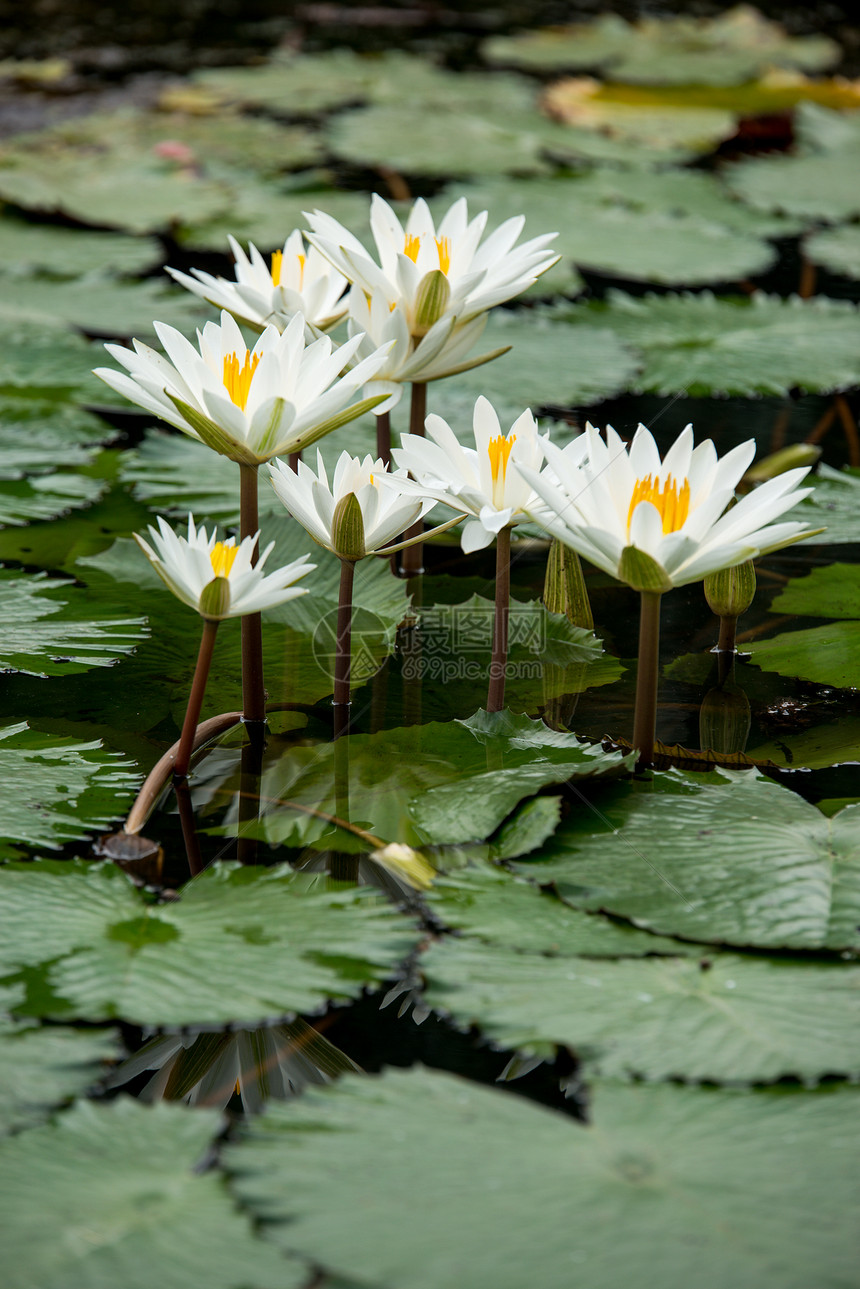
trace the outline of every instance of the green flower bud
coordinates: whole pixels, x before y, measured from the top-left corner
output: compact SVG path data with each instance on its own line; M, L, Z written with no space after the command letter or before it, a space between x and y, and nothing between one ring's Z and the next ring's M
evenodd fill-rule
M229 579L221 576L213 578L202 590L199 601L198 610L204 618L216 620L220 620L228 613L230 605L230 588Z
M439 269L428 272L419 284L416 296L412 334L417 337L423 337L442 316L447 308L451 294L451 288L447 276Z
M335 507L331 526L332 546L335 553L342 559L355 563L366 555L363 518L360 506L355 493L349 493L338 501Z
M579 555L554 537L549 550L543 595L544 606L551 612L565 614L572 625L593 630L593 618Z
M737 618L749 608L753 601L756 589L756 575L753 560L748 560L741 564L709 574L704 580L704 592L708 605L716 616Z
M780 474L792 469L814 465L821 456L822 449L817 444L797 443L782 449L764 458L750 467L743 479L744 484L761 483L776 477Z

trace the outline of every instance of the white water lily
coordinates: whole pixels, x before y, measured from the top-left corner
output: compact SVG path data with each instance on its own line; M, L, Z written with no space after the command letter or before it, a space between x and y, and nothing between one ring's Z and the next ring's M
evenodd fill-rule
M516 246L526 219L520 215L507 220L481 242L487 219L486 210L469 220L466 198L456 200L436 227L426 202L421 198L414 202L404 226L387 202L376 194L371 202L370 223L379 261L375 263L359 240L331 216L319 211L307 215L312 232L307 236L343 275L371 296L379 290L389 304L403 308L411 335L424 335L439 318L452 313L460 325L524 291L560 257L547 248L557 233L544 234Z
M344 296L347 280L315 247L306 247L300 231L295 229L286 239L282 249L273 252L269 265L254 244L249 244L247 254L232 235L228 239L235 263L235 280L230 280L192 267L191 275L168 267L167 272L181 285L217 308L225 310L238 320L259 331L271 324L282 332L296 313L301 313L309 325L321 331L329 331L346 314L347 304Z
M529 506L538 499L517 468L520 462L539 470L542 459L541 440L536 422L530 410L523 412L504 435L495 408L481 395L476 401L473 417L474 448L464 447L445 419L432 413L426 419L427 438L409 434L402 435L402 447L391 452L396 464L413 475L415 489L472 516L464 525L461 541L463 551L468 553L488 546L502 528L516 525L529 519Z
M277 455L296 452L375 406L381 396L349 403L358 390L377 373L387 357L385 345L345 371L362 342L358 335L336 349L326 335L306 345L304 317L297 313L282 334L273 326L265 328L251 352L235 320L223 311L220 324L209 322L197 333L198 349L172 326L157 322L153 325L166 353L162 355L135 339L133 351L111 343L105 347L129 374L102 367L95 372L112 388L180 430L243 465L257 465Z
M640 590L660 592L704 578L708 574L803 539L813 531L804 522L773 522L812 491L798 487L810 467L795 469L775 477L731 506L736 487L755 455L755 443L752 439L719 458L710 439L694 448L692 427L688 425L662 459L651 433L641 424L628 448L610 426L605 439L589 424L582 440L586 455L578 462L547 440L540 441L550 469L539 473L530 463L523 463L522 474L539 498L528 504L533 518L552 534L602 570Z
M401 399L406 382L431 382L486 363L506 352L509 345L471 358L466 357L478 342L485 328L488 315L483 313L460 326L454 314L447 314L434 323L424 336L411 336L406 312L400 304L391 305L381 290L368 297L361 288L353 287L348 296L349 311L348 326L350 336L365 333L357 355L368 356L377 348L389 342L393 344L383 365L365 389L366 396L386 394L387 400L374 409L377 415L390 411Z
M382 550L421 518L434 504L434 499L401 489L401 483L410 483L398 472L390 473L385 463L368 455L362 460L344 451L338 460L330 484L321 454L318 450L316 473L302 460L296 472L280 460L271 464L269 470L275 492L288 510L305 528L314 540L343 559L354 561Z
M263 611L307 593L307 588L293 585L317 566L306 562L307 555L265 575L263 568L275 544L270 542L254 566L252 559L259 534L245 538L237 546L235 539L217 540L215 528L209 534L204 527L196 528L193 517L189 515L187 537L176 534L162 517L158 517L158 528L148 527L152 545L136 533L135 539L169 589L183 602L212 622Z

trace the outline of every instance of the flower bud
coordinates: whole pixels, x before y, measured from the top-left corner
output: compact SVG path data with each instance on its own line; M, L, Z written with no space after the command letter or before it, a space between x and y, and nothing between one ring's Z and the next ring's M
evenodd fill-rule
M780 474L795 468L815 465L821 455L822 449L817 445L805 443L797 443L784 448L762 459L749 468L743 479L743 484L761 483L776 477Z
M334 510L331 526L332 547L335 553L342 559L355 563L366 555L364 524L360 505L355 494L351 492L338 501Z
M228 614L230 603L230 584L228 578L217 576L210 581L203 589L200 595L198 611L206 619L219 620Z
M549 550L543 595L543 603L549 612L565 614L572 625L593 630L593 618L579 556L575 551L564 546L558 538L554 538Z
M416 890L426 890L430 888L436 875L436 871L423 854L407 845L399 843L389 843L370 852L369 858L401 881Z
M451 295L451 288L447 277L439 268L429 272L423 277L416 292L412 331L414 337L423 337L446 311Z
M704 591L707 602L713 613L720 617L737 618L747 610L752 603L756 589L756 575L753 560L748 560L741 564L709 574L704 580Z

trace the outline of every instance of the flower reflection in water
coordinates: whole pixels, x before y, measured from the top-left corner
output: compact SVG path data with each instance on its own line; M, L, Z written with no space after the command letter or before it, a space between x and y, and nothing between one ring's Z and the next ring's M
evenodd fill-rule
M299 1094L309 1085L325 1085L343 1073L361 1072L361 1068L313 1027L299 1019L291 1022L224 1032L163 1035L152 1038L113 1073L108 1086L122 1086L150 1069L156 1072L139 1094L144 1101L182 1100L191 1105L225 1108L235 1093L239 1095L246 1113L259 1113L268 1099L283 1100Z

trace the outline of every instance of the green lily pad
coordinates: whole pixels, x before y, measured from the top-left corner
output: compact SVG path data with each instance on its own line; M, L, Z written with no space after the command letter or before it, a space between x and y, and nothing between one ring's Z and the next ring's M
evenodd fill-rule
M748 647L755 665L767 671L846 689L860 689L860 621L854 620L834 623L806 630L785 632L767 640L752 642Z
M418 1068L369 1079L351 1078L278 1107L253 1122L226 1156L234 1190L266 1224L267 1237L332 1274L357 1277L361 1284L427 1289L457 1282L466 1267L472 1284L514 1289L537 1280L546 1289L568 1289L573 1279L587 1274L589 1289L612 1289L633 1279L641 1289L723 1289L727 1285L778 1284L786 1289L850 1283L855 1257L853 1141L857 1130L847 1130L859 1098L854 1088L817 1093L746 1093L663 1086L597 1085L589 1127L516 1097L445 1074ZM421 1160L422 1201L416 1213L415 1160ZM354 1181L358 1174L373 1178L357 1201ZM331 1223L332 1205L342 1220Z
M821 231L807 238L804 243L804 251L809 260L835 274L856 280L860 278L860 226L852 225L829 230Z
M222 1124L219 1113L161 1104L149 1108L123 1097L109 1104L78 1103L54 1123L30 1130L2 1144L2 1203L9 1222L6 1279L9 1289L28 1289L36 1283L45 1289L148 1289L155 1276L163 1289L187 1289L189 1281L201 1276L212 1289L299 1289L307 1277L304 1269L255 1237L249 1220L233 1206L217 1173L200 1169ZM46 1205L52 1214L48 1230L44 1222Z
M517 416L527 407L538 409L549 404L564 407L595 404L627 388L636 381L637 360L626 343L595 317L593 327L583 327L573 334L567 324L568 313L561 306L530 309L526 311L498 310L491 314L481 340L482 351L509 345L512 349L485 368L477 368L438 383L430 392L434 409L444 416L446 400L462 399L468 394L473 402L481 393L488 394L499 414ZM472 421L462 431L467 434Z
M567 961L573 958L639 958L652 954L675 956L701 953L699 948L640 930L620 921L574 909L555 895L501 869L482 865L450 876L437 878L425 898L435 914L445 925L473 939L508 952L513 972L520 959L513 954L541 954Z
M843 716L828 723L797 733L780 734L774 741L748 748L748 754L756 760L770 760L779 765L817 769L829 767L839 763L860 762L860 718ZM836 813L835 808L826 812L829 817ZM816 805L820 810L822 805L819 800ZM842 804L848 804L848 798Z
M810 543L821 544L855 543L860 540L860 523L858 519L858 507L860 503L860 470L848 468L838 471L824 465L820 465L810 481L815 485L813 494L803 501L796 512L797 516L816 527L822 527L824 531L807 539Z
M619 341L641 356L642 370L635 382L636 391L663 394L682 392L690 396L784 394L795 388L819 394L860 384L860 310L851 303L820 298L804 301L795 296L787 300L759 293L747 299L721 299L710 293L634 297L612 290L604 303L568 307L566 317L577 325L611 327Z
M257 1022L281 1014L319 1012L332 999L347 1000L388 977L414 947L418 933L409 922L367 888L328 890L289 868L259 869L224 863L209 867L185 888L178 902L157 906L145 900L113 865L43 864L0 869L0 884L13 929L0 952L0 969L8 974L30 966L50 963L47 976L53 1002L34 997L23 1009L96 1020L118 1016L143 1025L219 1025L233 1021Z
M115 753L102 751L100 740L85 742L39 733L23 722L0 728L0 818L3 841L0 845L0 858L20 856L26 846L54 849L109 825L125 806L140 780Z
M536 862L518 861L524 871L541 882L552 881L575 908L606 910L658 933L702 941L760 947L860 949L860 847L856 812L851 806L830 821L793 793L749 771L685 777L677 772L655 774L650 786L617 787L612 801L602 801L598 814L584 805L549 839Z
M797 155L765 157L744 161L728 168L723 176L731 191L755 208L835 223L860 216L860 198L852 181L860 156L860 112L838 113L817 105L808 103L799 105L795 117L795 132L798 142Z
M384 166L402 173L441 177L504 173L538 174L547 170L547 164L541 158L540 141L532 134L517 128L516 123L500 124L488 116L464 114L456 104L437 108L431 113L423 106L408 103L365 107L334 117L326 127L325 138L334 155L353 164L375 167Z
M860 566L840 563L835 563L826 567L815 568L807 576L791 579L785 588L771 603L771 610L777 613L826 618L860 618Z
M476 1025L498 1045L527 1052L565 1045L577 1053L588 1076L674 1078L715 1082L767 1082L790 1076L810 1080L833 1074L856 1075L860 1068L860 1043L852 1016L860 1010L860 968L839 963L816 965L715 953L704 959L652 957L611 961L537 954L512 954L508 946L479 944L467 938L437 942L420 958L427 1004L448 1014L462 1026Z
M101 447L115 439L118 432L100 419L69 404L18 400L5 400L0 395L0 480L18 480L24 477L53 472L59 459L66 468L90 465ZM56 483L72 476L55 475Z
M105 1074L107 1061L116 1059L119 1054L115 1035L110 1032L80 1031L60 1026L41 1027L31 1022L14 1022L0 1020L0 1087L0 1137L44 1120L53 1109L72 1098L83 1094Z
M18 319L40 325L60 319L93 336L116 338L141 337L151 344L156 344L152 326L153 319L167 322L186 332L191 331L212 315L212 311L194 295L159 279L149 279L143 282L121 281L102 274L65 281L53 281L46 278L20 279L0 279L0 323L7 325ZM93 401L119 401L102 381L90 375L91 366L111 365L112 361L96 346L91 346L80 367L79 380ZM128 400L122 399L121 406L128 406Z
M0 525L24 525L36 520L54 519L74 509L91 505L103 494L106 486L103 480L70 473L34 476L31 480L0 482Z
M789 37L784 28L746 5L740 5L714 18L644 18L633 25L614 14L607 14L591 22L492 38L483 44L483 55L492 63L542 71L583 69L608 71L614 79L658 85L730 85L752 80L772 66L818 71L835 64L841 55L838 44L826 36Z
M0 271L3 275L26 276L41 274L57 278L72 278L95 272L110 272L126 274L139 274L158 264L163 254L157 239L78 230L58 226L29 223L5 214L0 219Z
M65 675L95 667L110 667L148 635L145 618L92 618L92 605L80 589L61 579L50 579L40 574L26 576L3 569L0 573L4 610L0 628L0 667L7 671L22 671L36 676ZM49 594L61 589L68 598L58 599ZM62 476L76 482L77 476Z
M276 181L250 178L238 188L228 211L214 218L191 221L177 232L177 241L187 249L228 253L228 233L243 243L253 242L263 253L280 248L289 230L308 228L304 212L322 208L361 240L368 238L369 199L366 193L327 188L325 173L312 172L296 176L285 176Z

